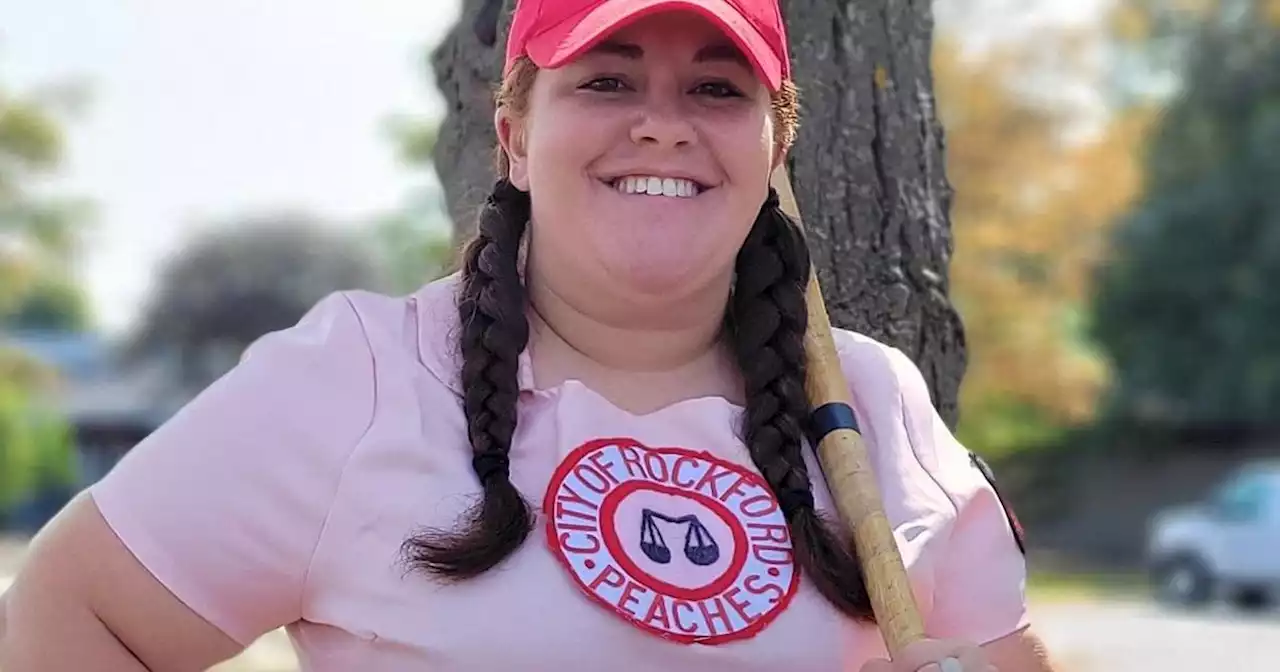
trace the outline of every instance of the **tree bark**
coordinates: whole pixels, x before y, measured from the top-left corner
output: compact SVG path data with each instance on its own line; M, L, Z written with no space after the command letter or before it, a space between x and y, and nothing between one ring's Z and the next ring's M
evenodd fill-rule
M930 0L783 0L792 48L793 73L802 101L801 129L789 163L797 201L804 217L810 248L833 324L862 333L902 349L920 367L940 414L953 429L958 419L957 398L967 359L961 319L949 300L949 268L953 245L950 218L952 191L945 174L944 135L936 110L931 69L933 19Z
M436 84L445 102L445 112L434 148L435 167L445 193L447 208L457 238L467 238L474 229L478 209L490 192L496 178L493 162L494 151L497 141L493 120L493 95L499 82L504 57L505 37L514 0L506 0L493 25L488 13L494 6L494 0L461 0L462 10L458 22L433 53L431 60ZM492 44L487 44L480 34L494 31Z
M900 348L920 367L940 414L953 429L958 421L957 397L966 364L965 338L960 318L949 298L949 265L953 247L950 218L952 190L945 173L944 134L936 112L931 69L933 18L929 0L782 0L790 36L795 79L801 99L803 121L789 167L832 323ZM492 91L501 66L502 38L489 47L476 36L475 22L486 0L465 0L461 21L433 55L436 80L448 104L435 159L458 235L469 235L476 209L492 183ZM505 35L509 8L503 12L497 35Z

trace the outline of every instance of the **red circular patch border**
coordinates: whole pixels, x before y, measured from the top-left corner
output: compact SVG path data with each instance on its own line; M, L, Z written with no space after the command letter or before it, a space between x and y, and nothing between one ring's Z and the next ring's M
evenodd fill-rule
M788 607L798 591L801 569L794 559L794 545L792 545L792 574L790 582L775 607L761 615L755 622L740 630L722 635L699 636L675 633L652 626L638 620L634 616L602 598L591 589L578 574L558 540L554 514L555 494L573 469L584 456L607 445L634 448L650 452L665 452L704 460L731 469L753 483L762 487L773 496L771 489L761 475L740 465L717 457L708 452L676 447L650 447L631 437L598 438L585 442L562 458L551 477L544 495L543 514L546 519L546 541L553 554L580 590L592 601L644 631L667 640L687 644L715 645L752 638L773 622Z

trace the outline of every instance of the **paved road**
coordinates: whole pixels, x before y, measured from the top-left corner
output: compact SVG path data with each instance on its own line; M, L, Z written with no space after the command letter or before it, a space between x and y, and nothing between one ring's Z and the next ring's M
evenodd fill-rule
M1201 614L1174 613L1146 603L1058 603L1039 605L1033 610L1037 629L1042 633L1064 672L1272 672L1280 668L1280 614L1243 616L1222 610ZM217 668L214 672L289 672L295 669L295 659L286 638L279 632L267 636L237 659ZM6 578L0 575L0 592L6 584Z
M1280 669L1280 614L1243 615L1222 609L1200 614L1172 612L1147 602L1090 604L1055 604L1036 609L1037 629L1042 632L1051 650L1057 653L1066 672L1272 672Z

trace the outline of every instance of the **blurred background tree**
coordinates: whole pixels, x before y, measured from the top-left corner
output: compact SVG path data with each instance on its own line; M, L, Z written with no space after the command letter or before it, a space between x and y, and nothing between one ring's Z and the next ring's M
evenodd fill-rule
M65 273L49 270L36 276L17 300L15 305L7 314L0 316L0 329L66 331L79 331L89 329L92 325L92 308L85 291L77 279Z
M71 428L55 410L41 403L26 389L0 375L0 524L24 507L39 507L44 499L64 500L77 483L76 459Z
M1106 264L1100 268L1094 334L1114 364L1117 384L1109 400L1108 413L1117 417L1178 428L1244 433L1280 428L1280 358L1280 232L1280 138L1280 4L1271 0L1223 0L1193 3L1196 11L1172 16L1156 4L1131 21L1147 18L1152 30L1134 32L1155 41L1154 55L1177 70L1175 94L1162 114L1145 158L1145 182L1141 200L1119 226Z
M957 246L951 270L955 300L964 320L971 359L961 391L960 439L988 456L1036 448L1069 428L1089 422L1108 379L1105 363L1093 350L1085 332L1091 294L1090 272L1105 248L1107 229L1135 196L1142 177L1137 157L1151 115L1145 109L1081 111L1057 96L1074 86L1096 90L1100 74L1087 59L1092 42L1068 27L1024 33L981 51L965 51L961 35L943 31L935 49L934 72L946 134L948 171L956 192L952 210Z
M376 221L371 233L372 240L380 271L384 278L386 290L398 294L412 293L423 285L456 270L457 246L442 216L441 207L444 198L437 189L431 189L426 194L417 196L405 207Z
M88 102L87 89L71 84L53 85L27 94L10 91L0 81L0 316L7 315L22 303L27 292L48 274L68 274L74 270L92 211L87 200L51 193L46 183L63 166L66 151L63 124L84 110Z
M422 183L409 194L404 205L374 222L371 239L379 265L385 276L388 290L398 293L410 293L427 283L455 270L458 256L453 227L445 211L445 194L434 172L433 158L439 135L439 120L397 116L388 121L387 134L397 158L403 164L425 175Z
M260 215L219 222L192 238L159 270L152 295L126 348L125 361L134 362L156 356L173 358L183 384L202 388L236 362L246 347L264 334L292 326L323 297L334 291L357 289L380 289L387 286L368 241L358 232L339 229L308 215L290 214Z
M63 167L66 151L64 125L85 109L88 100L86 88L62 83L32 92L15 92L0 82L0 330L84 329L93 322L88 301L74 274L91 213L88 201L53 192L46 183ZM69 425L44 403L45 394L56 386L56 373L23 350L0 341L0 520L8 516L15 507L55 490L64 491L74 483L75 464Z

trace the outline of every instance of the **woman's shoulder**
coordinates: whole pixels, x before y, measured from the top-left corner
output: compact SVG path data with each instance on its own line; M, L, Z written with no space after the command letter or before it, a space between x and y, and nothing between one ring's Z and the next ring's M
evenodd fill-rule
M395 347L416 350L433 340L430 335L448 333L458 321L454 302L458 275L449 275L428 282L409 294L392 294L366 289L355 289L336 292L327 296L317 303L312 312L324 316L350 319L373 348Z
M1019 552L1024 548L1023 530L1008 501L1002 498L997 488L995 475L979 454L959 441L940 413L919 365L902 350L866 335L843 329L833 329L833 337L843 370L851 390L858 420L883 471L893 483L881 483L892 489L900 489L904 499L910 493L919 498L928 492L926 507L941 511L954 521L976 507L998 515L987 515L983 520L992 528L992 538L1015 542ZM913 482L919 487L902 487Z
M343 460L376 422L380 409L407 395L415 395L413 384L421 379L419 361L434 374L442 370L439 333L447 327L441 305L451 304L448 278L426 284L414 293L400 296L360 289L331 292L317 301L293 325L261 335L244 349L237 363L185 404L132 454L148 454L152 445L164 445L165 456L186 453L171 446L190 441L193 436L252 425L256 444L272 434L279 445L306 446L307 455L330 454L336 462ZM296 450L276 450L271 453L284 459L297 454Z
M864 405L896 409L900 412L919 413L933 408L933 401L919 366L901 349L865 334L848 329L832 328L832 335L843 373L857 402Z
M959 443L939 413L920 367L901 349L864 334L844 329L833 329L833 339L853 401L857 420L876 462L895 480L917 483L920 487L906 487L903 493L930 493L931 507L954 511L957 501L983 484L972 460L972 453Z
M335 291L318 300L294 325L262 335L246 349L239 362L133 448L90 491L98 508L117 536L144 565L178 596L242 644L297 617L322 534L334 526L337 498L357 484L352 459L365 450L395 450L406 444L369 438L418 429L411 409L442 407L421 401L449 397L440 386L424 388L413 364L423 339L448 326L434 320L447 316L451 284L444 278L403 297L362 290ZM369 487L385 498L385 482Z
M393 294L364 289L347 290L333 293L320 300L298 324L282 332L266 335L260 343L293 333L305 338L319 329L333 329L324 345L334 354L344 351L353 354L359 352L370 360L373 375L383 377L408 374L420 366L452 388L455 375L453 340L459 322L455 300L458 276L454 274L429 281L410 294Z

